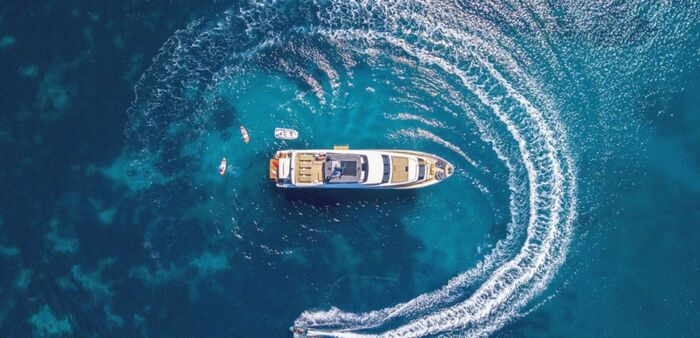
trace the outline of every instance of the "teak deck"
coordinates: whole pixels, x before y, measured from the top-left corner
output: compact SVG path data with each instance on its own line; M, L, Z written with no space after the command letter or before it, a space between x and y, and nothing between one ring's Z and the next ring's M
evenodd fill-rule
M392 156L392 170L391 183L398 183L403 182L408 180L408 160L406 157Z
M296 170L295 177L296 182L301 183L319 183L323 182L323 174L322 167L323 169L324 158L316 159L314 158L313 154L301 153L296 156L295 166Z

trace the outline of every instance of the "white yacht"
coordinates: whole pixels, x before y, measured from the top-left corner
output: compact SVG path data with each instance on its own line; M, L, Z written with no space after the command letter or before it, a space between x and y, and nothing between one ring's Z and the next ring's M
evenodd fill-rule
M437 183L450 177L454 171L454 167L447 161L437 156L423 152L404 150L351 150L346 146L335 146L333 150L286 150L278 151L269 163L270 168L269 177L279 188L337 188L360 189L411 189L424 187Z

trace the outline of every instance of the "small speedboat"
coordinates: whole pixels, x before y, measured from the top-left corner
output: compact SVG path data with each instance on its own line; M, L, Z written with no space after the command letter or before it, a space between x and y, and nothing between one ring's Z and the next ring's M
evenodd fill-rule
M293 326L289 328L292 333L294 338L300 338L307 337L308 329L301 327L295 326Z
M240 131L243 139L245 143L249 143L250 139L247 131L245 127L241 125L240 127Z
M227 167L227 161L225 157L221 160L219 168L219 172L222 177L223 176L225 175Z
M287 128L275 128L274 134L276 139L287 140L293 140L298 138L299 134L296 130Z

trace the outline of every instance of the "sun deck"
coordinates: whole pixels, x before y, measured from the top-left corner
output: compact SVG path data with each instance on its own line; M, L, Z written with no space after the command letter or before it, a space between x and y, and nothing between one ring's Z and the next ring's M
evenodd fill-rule
M408 170L409 172L408 163L408 158L404 157L396 156L391 156L392 162L392 168L391 183L397 183L404 182L408 180Z
M296 155L295 166L295 182L300 183L319 183L323 182L323 167L325 160L325 155L316 155L312 153L300 153Z

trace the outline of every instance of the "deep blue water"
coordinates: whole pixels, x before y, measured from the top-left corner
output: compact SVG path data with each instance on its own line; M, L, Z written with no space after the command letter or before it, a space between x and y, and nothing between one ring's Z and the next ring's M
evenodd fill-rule
M322 1L193 3L182 1L28 4L9 3L0 7L0 105L0 336L289 337L288 327L295 323L329 336L382 335L389 337L455 336L542 337L693 337L700 331L700 249L700 113L700 7L697 2L666 4L641 1L601 2L442 2ZM439 154L457 166L456 175L439 185L417 191L327 192L278 190L266 180L267 158L277 150L288 148L326 148L345 143L354 148L408 148ZM271 131L277 126L295 127L302 136L296 141L275 141ZM216 169L222 156L230 159L231 171L221 178ZM244 144L237 128L247 126L252 142Z

